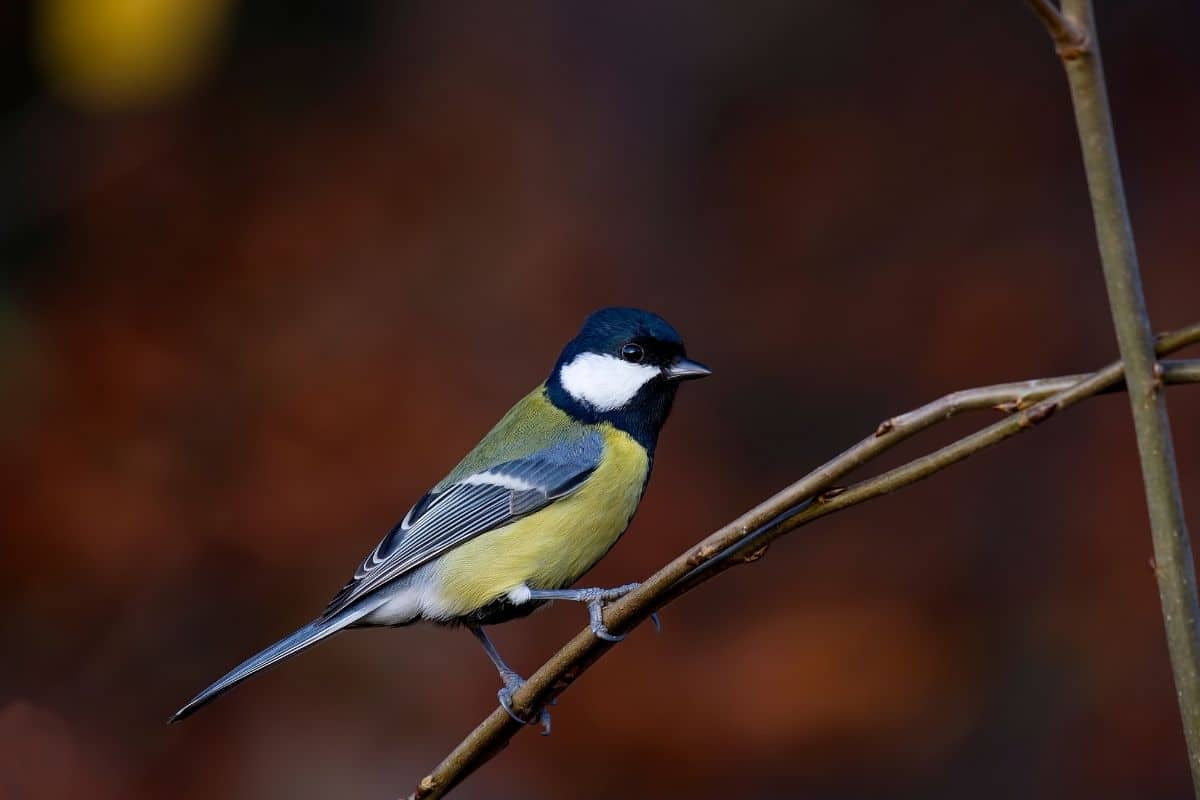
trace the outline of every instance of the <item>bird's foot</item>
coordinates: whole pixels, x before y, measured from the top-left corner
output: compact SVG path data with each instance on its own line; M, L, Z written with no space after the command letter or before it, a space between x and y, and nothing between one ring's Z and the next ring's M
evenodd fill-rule
M641 585L635 582L612 588L563 589L557 590L543 590L535 589L530 591L530 600L564 600L584 603L588 609L590 629L597 638L611 642L621 641L625 638L625 634L617 635L608 630L603 621L603 609L605 604L624 596ZM650 616L657 630L661 630L661 623L656 612Z
M619 599L641 585L636 582L608 589L598 588L580 590L582 595L581 599L586 603L589 614L590 629L596 637L609 642L617 642L626 638L627 634L613 634L606 627L603 620L603 604ZM661 625L655 613L652 618L657 629L661 630Z
M530 725L541 724L543 729L540 735L549 736L551 732L551 717L548 709L544 708L539 712L536 719L525 719L517 715L511 705L512 697L519 688L524 685L525 680L515 672L509 671L501 674L505 684L497 693L498 700L501 706L509 715L514 720L524 725Z

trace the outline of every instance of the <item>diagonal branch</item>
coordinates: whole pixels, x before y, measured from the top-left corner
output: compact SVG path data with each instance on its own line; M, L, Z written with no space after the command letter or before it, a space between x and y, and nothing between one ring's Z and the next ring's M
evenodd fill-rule
M1122 388L1123 363L1116 362L1095 373L997 385L955 392L907 413L884 420L872 434L676 557L635 590L606 609L605 623L612 632L626 632L671 601L732 566L757 560L772 540L816 519L919 481L975 453L1039 424L1054 413L1089 397ZM502 750L522 726L498 707L422 780L410 800L430 800L441 797ZM1006 418L923 457L845 489L833 488L838 480L907 439L962 411L995 408L1007 414ZM512 699L513 711L527 719L561 693L613 646L584 629L538 669ZM1200 382L1200 361L1162 362L1163 383ZM1161 356L1200 341L1200 323L1158 338L1157 354Z

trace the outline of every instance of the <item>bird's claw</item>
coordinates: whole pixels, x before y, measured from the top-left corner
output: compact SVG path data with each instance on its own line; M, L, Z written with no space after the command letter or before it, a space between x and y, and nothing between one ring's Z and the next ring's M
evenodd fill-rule
M590 629L596 637L609 642L618 642L626 638L627 634L613 634L608 630L603 621L603 608L604 604L620 598L639 587L641 583L632 583L609 589L594 589L584 590L590 619ZM654 612L649 616L657 632L661 633L662 625L658 613Z
M626 638L627 634L614 634L608 630L603 621L603 608L604 604L620 598L639 587L641 583L632 583L609 589L593 589L585 590L591 630L597 638L611 642L619 642ZM658 613L654 612L649 616L657 632L661 633L662 627Z
M607 589L600 588L585 590L593 595L592 599L598 600L602 602L610 602L619 599L640 586L639 581Z
M551 716L549 711L544 708L540 710L536 719L524 719L513 710L511 703L513 694L524 684L524 680L515 674L511 676L505 676L505 685L497 693L498 700L501 706L513 720L523 725L532 725L541 724L542 728L541 735L549 736L551 732ZM552 706L555 701L549 702Z
M624 640L628 634L613 634L608 630L603 621L603 606L601 601L596 600L588 603L590 626L592 633L598 638L610 642L618 642Z

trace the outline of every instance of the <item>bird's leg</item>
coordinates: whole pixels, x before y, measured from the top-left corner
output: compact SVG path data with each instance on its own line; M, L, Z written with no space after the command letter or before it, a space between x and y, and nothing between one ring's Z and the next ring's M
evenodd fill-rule
M603 621L603 604L620 598L638 587L641 583L631 583L609 589L599 588L553 590L530 590L530 600L564 600L586 603L589 614L590 627L594 635L601 639L612 642L621 641L626 635L615 635L608 631ZM657 614L652 614L651 618L657 630L661 628Z
M525 683L524 679L505 662L492 642L480 626L467 626L480 642L488 656L497 670L504 684L497 694L499 702L506 712L515 720L523 724L536 724L540 723L543 727L542 735L547 736L551 733L551 718L548 710L542 709L536 720L526 720L518 716L511 708L511 697Z

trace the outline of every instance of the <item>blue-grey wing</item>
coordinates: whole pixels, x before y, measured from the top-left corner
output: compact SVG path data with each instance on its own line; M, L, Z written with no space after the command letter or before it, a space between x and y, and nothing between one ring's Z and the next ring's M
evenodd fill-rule
M426 494L386 536L364 560L353 577L334 598L324 612L326 618L393 580L421 566L445 552L483 533L503 526L540 509L580 488L599 465L603 447L601 436L594 432L573 441L561 443L520 458L500 463L462 478L438 491Z

